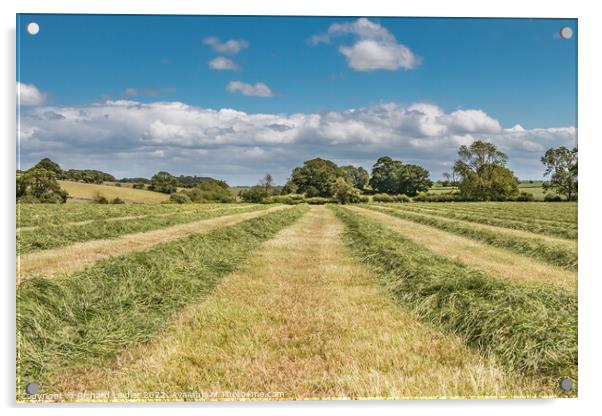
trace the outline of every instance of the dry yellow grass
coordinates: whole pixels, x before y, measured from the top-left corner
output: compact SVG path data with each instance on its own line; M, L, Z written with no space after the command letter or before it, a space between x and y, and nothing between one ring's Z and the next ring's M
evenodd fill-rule
M83 183L68 181L58 181L61 187L69 193L70 198L69 202L82 201L92 201L98 193L108 199L113 199L117 197L129 203L159 203L168 199L170 195L152 191L135 189L126 187L121 187L105 185Z
M23 254L17 257L17 283L37 275L48 277L61 274L68 274L84 268L101 259L147 249L157 244L182 238L192 234L205 233L218 227L231 225L278 210L288 208L287 206L276 206L263 210L229 215L177 225L157 230L125 235L119 238L98 240L74 244L69 246L37 252Z
M577 273L543 263L525 256L521 256L510 251L495 247L437 229L437 228L405 220L375 211L357 207L349 207L353 210L378 221L415 242L426 247L433 252L459 261L471 267L485 272L494 277L522 281L540 282L554 284L575 291L577 286Z
M53 384L62 392L85 391L110 391L114 394L149 392L165 392L156 399L182 400L181 392L205 393L197 399L211 400L230 399L228 393L235 392L268 394L281 391L277 399L448 397L473 396L553 395L536 383L505 374L493 361L482 357L464 345L459 337L445 335L419 323L394 302L365 267L353 261L340 238L343 226L326 207L312 207L311 212L261 247L241 271L228 276L205 302L187 308L165 333L146 344L127 350L107 369L83 369L59 375Z

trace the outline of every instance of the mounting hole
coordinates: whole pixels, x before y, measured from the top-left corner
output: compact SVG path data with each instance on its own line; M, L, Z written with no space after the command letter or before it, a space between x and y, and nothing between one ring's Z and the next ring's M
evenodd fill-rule
M25 387L25 389L26 393L31 395L36 394L38 393L40 389L38 384L36 383L28 383Z
M36 35L38 34L40 29L39 25L35 22L32 22L28 23L26 28L27 32L31 35Z
M560 380L559 386L562 390L567 392L573 389L573 380L567 377Z
M571 27L567 26L563 27L562 27L560 31L560 37L563 39L571 39L573 35L573 31Z

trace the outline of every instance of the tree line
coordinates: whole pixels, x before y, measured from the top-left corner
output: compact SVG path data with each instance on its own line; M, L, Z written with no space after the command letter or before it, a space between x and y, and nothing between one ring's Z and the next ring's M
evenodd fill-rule
M364 202L368 195L374 195L374 200L406 201L411 197L418 201L458 200L477 201L533 200L532 195L519 192L519 180L506 165L509 157L490 142L478 140L469 145L460 146L452 172L443 175L447 184L458 189L444 195L427 193L433 184L428 170L418 165L405 163L387 156L380 157L373 165L370 173L362 167L350 165L338 166L335 162L320 158L308 160L292 170L290 177L284 186L277 187L271 174L267 173L258 184L240 192L240 196L244 201L256 203L284 195L297 195L301 197L336 201L342 204ZM158 172L149 179L141 178L126 178L116 181L112 175L97 170L62 170L59 165L46 157L29 170L17 173L17 199L21 202L65 202L68 195L58 184L57 179L94 183L110 181L121 183L133 183L134 188L145 189L170 194L170 201L176 203L199 202L232 202L236 199L225 181L208 177L188 176L181 175L177 177L165 171ZM540 159L545 168L544 176L548 179L543 185L547 200L561 199L576 200L578 193L578 148L559 147L549 149Z

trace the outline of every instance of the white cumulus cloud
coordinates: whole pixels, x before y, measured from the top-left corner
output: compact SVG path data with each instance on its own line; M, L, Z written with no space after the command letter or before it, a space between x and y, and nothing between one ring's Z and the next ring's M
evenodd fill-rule
M217 37L213 36L211 37L206 37L203 41L204 44L209 46L216 52L222 54L238 54L241 50L249 47L249 42L245 40L235 40L233 39L223 42Z
M330 26L327 33L315 35L309 39L310 44L315 45L322 43L330 43L334 37L345 35L353 35L357 38L353 45L341 45L338 49L341 54L346 57L349 67L358 71L413 69L420 65L421 59L412 52L410 48L398 42L393 34L381 25L364 18L360 18L354 22L344 23L335 23Z
M23 106L35 106L44 104L46 100L46 94L40 91L36 86L32 84L28 84L17 82L17 93L18 103Z
M239 68L237 64L230 59L227 58L222 56L219 56L210 61L209 60L209 65L212 69L219 70L236 70Z
M106 170L118 176L149 176L159 170L167 170L176 174L211 175L229 180L233 184L253 184L268 170L281 184L290 174L292 168L313 157L328 158L340 164L354 163L369 169L377 158L384 155L424 166L436 177L451 168L459 146L479 139L491 141L509 155L509 166L520 178L533 179L541 178L544 169L539 160L547 148L562 146L573 147L578 132L573 126L545 128L502 127L497 119L479 109L465 109L448 112L433 103L417 103L409 105L385 103L362 108L314 113L274 114L261 113L253 114L228 108L214 109L191 106L180 102L162 102L144 103L128 100L117 100L78 106L37 106L28 108L21 114L21 160L24 167L34 164L44 157L49 157L68 168L90 168Z
M234 93L239 92L246 96L268 97L272 97L273 93L271 89L264 83L260 82L254 84L250 84L239 81L232 81L227 84L226 88L229 92Z

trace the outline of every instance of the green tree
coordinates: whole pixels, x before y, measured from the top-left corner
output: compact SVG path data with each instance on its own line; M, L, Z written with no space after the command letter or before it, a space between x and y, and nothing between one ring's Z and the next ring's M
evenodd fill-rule
M502 201L518 194L518 181L511 170L502 166L485 164L479 167L476 173L468 172L458 186L461 196L469 200ZM483 174L487 171L487 175Z
M518 179L514 177L513 172L505 167L508 156L491 143L478 140L467 146L461 146L458 152L459 158L454 165L454 173L458 174L460 178L458 186L461 197L472 200L505 200L518 194Z
M229 189L222 186L226 183L225 182L211 179L212 180L205 180L197 184L195 187L183 190L182 192L188 196L193 202L219 202L226 203L233 202L234 198Z
M177 178L169 173L164 171L160 171L154 175L151 179L151 185L149 189L159 192L170 194L177 191Z
M42 168L48 171L54 173L58 178L63 172L59 165L48 158L43 158L33 167L36 168Z
M295 192L303 193L308 197L332 197L335 191L335 185L337 177L344 176L344 173L333 161L316 158L305 162L302 167L298 167L294 169L289 180L290 184L287 188L291 189L295 188Z
M550 181L543 184L544 191L553 190L556 194L564 196L568 200L576 200L578 193L578 152L577 148L569 149L563 146L555 149L553 148L548 149L545 154L541 159L542 162L546 168L544 176L550 176Z
M359 190L363 190L368 183L369 179L369 175L367 171L362 167L356 167L352 165L347 165L340 168L351 181L352 185Z
M426 191L434 184L429 178L429 171L420 166L411 164L404 164L387 156L382 156L373 166L370 184L373 190L380 193L384 193L392 195L403 194L414 197L417 193Z
M240 193L240 196L244 201L252 203L260 203L264 201L269 195L268 191L266 190L264 186L258 185L245 190Z
M346 178L342 177L337 177L335 184L335 196L337 200L340 204L355 203L359 202L360 196L359 192Z
M17 200L20 202L59 203L63 203L67 201L68 193L62 189L56 179L56 174L41 167L35 167L21 174L17 177L16 186Z

